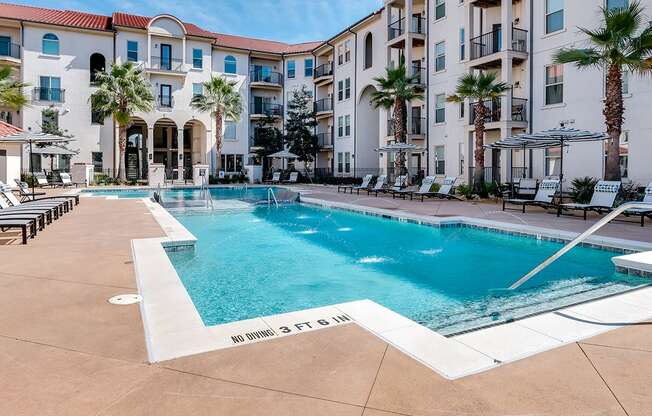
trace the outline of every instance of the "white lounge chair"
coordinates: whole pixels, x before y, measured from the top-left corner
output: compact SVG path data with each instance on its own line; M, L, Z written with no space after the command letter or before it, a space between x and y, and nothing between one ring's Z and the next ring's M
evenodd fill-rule
M610 212L613 208L617 196L621 187L621 181L599 181L596 185L590 203L586 204L572 203L562 204L558 205L557 217L559 217L562 213L562 211L572 211L579 210L583 211L583 217L585 221L587 218L587 213L591 211L601 214Z
M446 177L443 183L437 192L429 192L431 193L421 195L423 201L425 197L432 198L446 199L451 200L453 199L458 200L462 200L454 194L454 187L458 177Z
M399 191L393 192L393 197L399 196L405 199L409 194L411 201L414 196L421 196L423 201L423 196L429 194L433 184L435 183L436 177L434 176L426 176L422 181L421 185L416 189L406 189Z
M532 197L536 195L537 191L537 180L528 178L521 178L514 186L514 196L518 196L522 199L528 199L522 197ZM512 199L520 199L516 197Z
M65 188L66 187L73 186L77 187L77 184L73 183L70 174L65 172L61 172L59 175L61 180L60 184Z
M54 185L49 182L48 181L46 176L42 173L35 173L34 178L37 182L38 187L44 187L49 186L54 187Z
M368 190L369 187L372 179L373 179L373 175L369 174L363 178L361 185L356 186L348 185L339 185L337 189L339 193L341 189L345 194L348 189L349 191L350 189L351 195L355 189L359 195L360 190Z
M372 187L366 190L369 196L373 191L377 197L378 193L378 192L382 192L386 186L387 185L386 180L387 182L387 175L379 175L373 187Z
M509 199L503 199L503 212L507 209L505 204L518 205L522 206L522 212L525 213L527 205L548 208L556 207L553 203L554 197L559 188L560 183L558 179L546 179L541 182L533 200L513 198Z
M394 195L394 193L403 191L407 185L407 175L400 175L396 177L396 178L393 186L384 188L384 189L379 192L385 193L389 193L393 195ZM376 196L378 196L378 192L376 192Z
M284 183L292 184L296 184L298 181L298 177L299 173L297 172L291 172L287 181L284 181Z
M274 172L272 176L271 180L265 182L268 183L280 183L281 179L281 172Z
M641 227L644 227L645 218L652 219L652 209L648 208L633 208L628 210L623 213L626 217L633 216L640 216L640 223ZM652 204L652 182L650 182L646 188L644 198L641 202Z

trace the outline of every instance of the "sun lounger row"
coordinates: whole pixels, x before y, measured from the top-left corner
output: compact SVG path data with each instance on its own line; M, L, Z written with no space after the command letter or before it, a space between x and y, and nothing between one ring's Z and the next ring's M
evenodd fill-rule
M366 175L363 179L362 184L358 186L344 185L338 186L338 192L343 191L345 194L348 190L352 195L354 191L359 195L361 191L366 191L368 196L372 194L377 197L380 194L388 194L395 198L399 197L405 199L408 197L412 200L416 197L421 199L422 203L427 198L450 199L460 199L454 193L454 186L457 178L453 177L446 177L443 183L437 191L431 191L436 181L436 176L429 176L423 179L420 186L411 188L407 187L407 176L403 175L397 176L393 185L389 185L387 181L387 175L379 175L376 181L372 186L373 175Z
M64 188L73 186L77 186L72 180L70 174L65 172L59 172L60 182L49 181L44 173L35 173L34 175L36 182L39 187L51 187L53 188L58 187L62 187Z
M271 179L272 180L264 181L264 183L275 184L285 183L286 184L294 184L298 183L299 176L299 172L291 172L287 180L281 180L281 172L274 172Z

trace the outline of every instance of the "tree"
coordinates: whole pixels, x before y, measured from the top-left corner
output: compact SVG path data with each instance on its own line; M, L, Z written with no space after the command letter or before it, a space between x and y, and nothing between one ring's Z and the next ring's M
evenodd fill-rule
M243 111L242 97L236 87L237 83L233 81L229 81L220 76L211 76L211 79L203 84L203 94L194 96L191 101L191 107L201 112L208 112L215 120L215 129L216 167L220 170L221 157L221 153L223 142L223 127L225 119L238 122Z
M652 70L650 59L652 55L652 27L648 24L639 1L632 1L628 6L620 8L602 8L602 25L595 30L579 28L588 38L589 47L585 48L564 48L554 54L553 59L557 64L574 63L577 68L597 68L606 70L606 89L603 113L608 134L607 157L605 172L605 180L620 180L620 141L625 111L622 93L622 78L623 68L627 68L630 73L647 74Z
M448 96L446 101L460 103L468 99L475 102L474 107L475 116L474 120L475 134L474 167L473 188L475 193L484 193L484 143L485 121L488 110L484 103L487 100L495 100L500 98L510 87L505 83L496 81L496 74L492 73L481 73L477 74L469 73L461 76L456 87L455 94Z
M254 145L253 150L261 159L263 163L263 170L267 172L268 163L267 156L282 150L284 141L281 131L275 126L276 120L273 116L269 115L259 120L256 124L254 131Z
M317 123L313 109L312 103L313 101L312 96L306 87L302 86L303 88L293 91L292 96L288 103L288 118L286 122L285 129L284 141L290 152L298 155L298 160L305 163L307 170L307 165L313 162L316 155L320 150L317 137L314 133Z
M417 82L420 76L419 73L408 77L405 61L405 57L401 56L398 67L396 68L386 68L386 77L374 77L374 81L378 83L379 89L372 94L371 100L376 108L382 107L388 110L393 109L392 117L394 126L394 132L395 142L400 143L406 143L407 131L407 103L413 100L423 99L423 95L418 91ZM399 153L395 161L395 165L398 172L403 172L405 165L404 153Z
M9 67L0 67L0 106L10 108L14 110L18 110L27 104L28 101L26 97L23 93L23 88L27 87L30 84L19 82L12 78L12 69Z
M137 112L149 112L153 110L154 98L151 85L143 76L143 70L130 62L122 64L113 64L110 72L96 72L95 78L98 89L90 96L91 108L103 118L113 116L119 127L119 154L118 177L120 181L126 181L126 173L124 168L127 137L127 129L131 123L133 115Z

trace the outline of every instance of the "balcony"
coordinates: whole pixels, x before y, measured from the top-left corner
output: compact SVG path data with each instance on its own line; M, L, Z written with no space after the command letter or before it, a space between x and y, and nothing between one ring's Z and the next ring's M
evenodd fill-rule
M333 111L333 98L324 98L314 102L314 112L317 113L317 116L330 115Z
M172 110L174 106L174 100L172 96L160 95L158 95L156 101L156 106L157 110L166 112Z
M279 104L275 104L266 102L255 102L250 104L250 118L276 117L283 117L283 105Z
M333 138L332 133L328 132L323 132L321 133L317 133L318 145L323 149L329 149L333 147Z
M19 64L21 57L21 49L20 45L12 43L5 42L0 44L0 62L8 64Z
M152 56L149 66L147 69L148 72L165 74L176 75L181 75L185 76L186 72L186 67L182 59L178 59L168 58L162 57Z
M517 98L512 98L512 112L511 121L516 122L522 122L526 123L528 119L527 116L527 99ZM488 111L485 117L485 123L492 123L501 121L502 114L501 107L502 105L500 100L489 100L484 102L484 104ZM475 111L475 103L470 103L469 120L469 125L474 125L476 112Z
M500 66L500 57L496 56L495 59L483 59L484 58L501 52L502 48L502 30L495 30L470 39L470 61L482 59L482 63L482 67L487 68ZM528 32L522 29L512 28L512 44L509 50L516 53L513 58L516 63L520 63L525 59L528 52L527 45Z
M425 18L414 16L408 19L404 17L392 23L388 27L388 41L392 47L403 48L405 44L405 40L403 36L406 34L406 28L412 34L416 35L413 39L413 46L422 46L425 42L426 27L427 27ZM409 28L406 27L408 20L409 22Z
M39 88L33 88L33 101L50 102L61 103L65 102L65 90L58 88Z
M315 83L318 83L329 80L332 81L333 71L333 62L329 62L318 66L314 70L313 77Z
M411 83L416 86L420 88L425 88L427 78L426 69L418 65L412 65L411 70L411 76L415 77Z
M283 74L276 72L267 71L259 70L251 70L250 73L250 81L251 87L258 88L270 88L277 89L283 87Z
M408 129L407 134L414 136L424 136L426 128L426 120L424 117L416 116L411 118L410 122L408 124ZM394 136L394 119L387 119L387 136Z

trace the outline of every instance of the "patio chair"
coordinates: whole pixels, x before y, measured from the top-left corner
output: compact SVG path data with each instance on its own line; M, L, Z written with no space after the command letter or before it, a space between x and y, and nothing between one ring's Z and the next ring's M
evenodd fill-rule
M517 181L514 185L514 199L531 199L535 197L537 192L537 180L528 178L522 178Z
M281 172L274 172L272 176L271 180L264 181L266 182L264 183L272 183L272 184L276 183L280 183L281 179Z
M626 217L633 216L640 216L640 223L641 227L644 227L645 218L652 219L652 209L648 208L631 208L623 213ZM652 182L650 182L646 188L644 198L641 202L649 203L652 204Z
M338 193L339 193L342 189L345 194L347 190L350 190L351 194L352 194L354 190L356 190L358 195L359 195L360 190L368 190L369 187L372 179L373 179L373 175L369 174L363 178L362 183L362 184L358 186L350 185L339 185L337 189Z
M451 200L454 199L460 201L463 200L454 194L454 187L458 177L446 177L443 183L438 192L431 192L427 197ZM425 194L421 197L426 196Z
M41 207L22 205L16 207L9 204L9 201L0 193L0 215L28 215L43 216L46 223L50 225L54 219L58 219L59 215L59 211L58 207Z
M37 232L37 228L36 221L32 219L4 219L0 218L0 231L5 232L8 230L17 228L21 230L22 234L22 244L27 244L28 239L36 236Z
M298 179L299 173L297 172L291 172L288 179L289 180L283 181L283 183L290 184L294 184L298 183Z
M0 192L6 199L12 208L22 207L31 208L36 208L55 209L58 211L57 215L60 216L65 212L67 212L72 209L73 203L71 199L67 198L30 201L23 203L22 204L8 187L0 188Z
M400 192L406 188L407 184L407 175L400 175L396 177L394 184L390 187L386 187L379 192L392 194L394 199L394 193L399 192ZM376 196L378 196L378 192L377 191Z
M377 178L376 182L373 187L367 189L367 194L369 195L373 192L377 197L378 193L378 192L382 192L387 185L386 180L387 182L387 175L381 175Z
M503 201L502 206L503 211L507 210L506 204L515 205L520 205L524 214L526 211L526 206L537 206L547 208L557 207L553 202L554 197L559 187L560 183L558 179L547 179L542 181L537 191L533 200L513 198L509 199L504 198Z
M54 185L49 182L48 181L46 175L42 173L35 173L33 178L37 181L37 185L40 187L44 187L49 186L54 187Z
M61 184L64 188L68 187L73 186L77 187L78 185L72 181L70 174L65 172L61 172L59 175L61 180Z
M562 211L583 211L583 217L586 221L588 212L595 212L599 214L607 213L613 210L613 206L621 186L621 181L599 181L596 185L590 203L586 204L573 203L561 204L557 206L557 215L558 217L562 215Z
M46 195L46 192L38 192L32 193L30 187L26 182L15 179L15 183L17 184L21 198L21 202L29 201L48 200L54 200L67 199L74 200L75 205L79 205L79 194L71 195L63 195L35 198L37 196Z
M404 200L409 194L411 201L415 195L421 195L423 200L423 195L430 193L430 190L435 181L436 177L434 176L426 176L422 181L421 185L416 189L408 189L400 191L394 192L393 196L401 196Z

